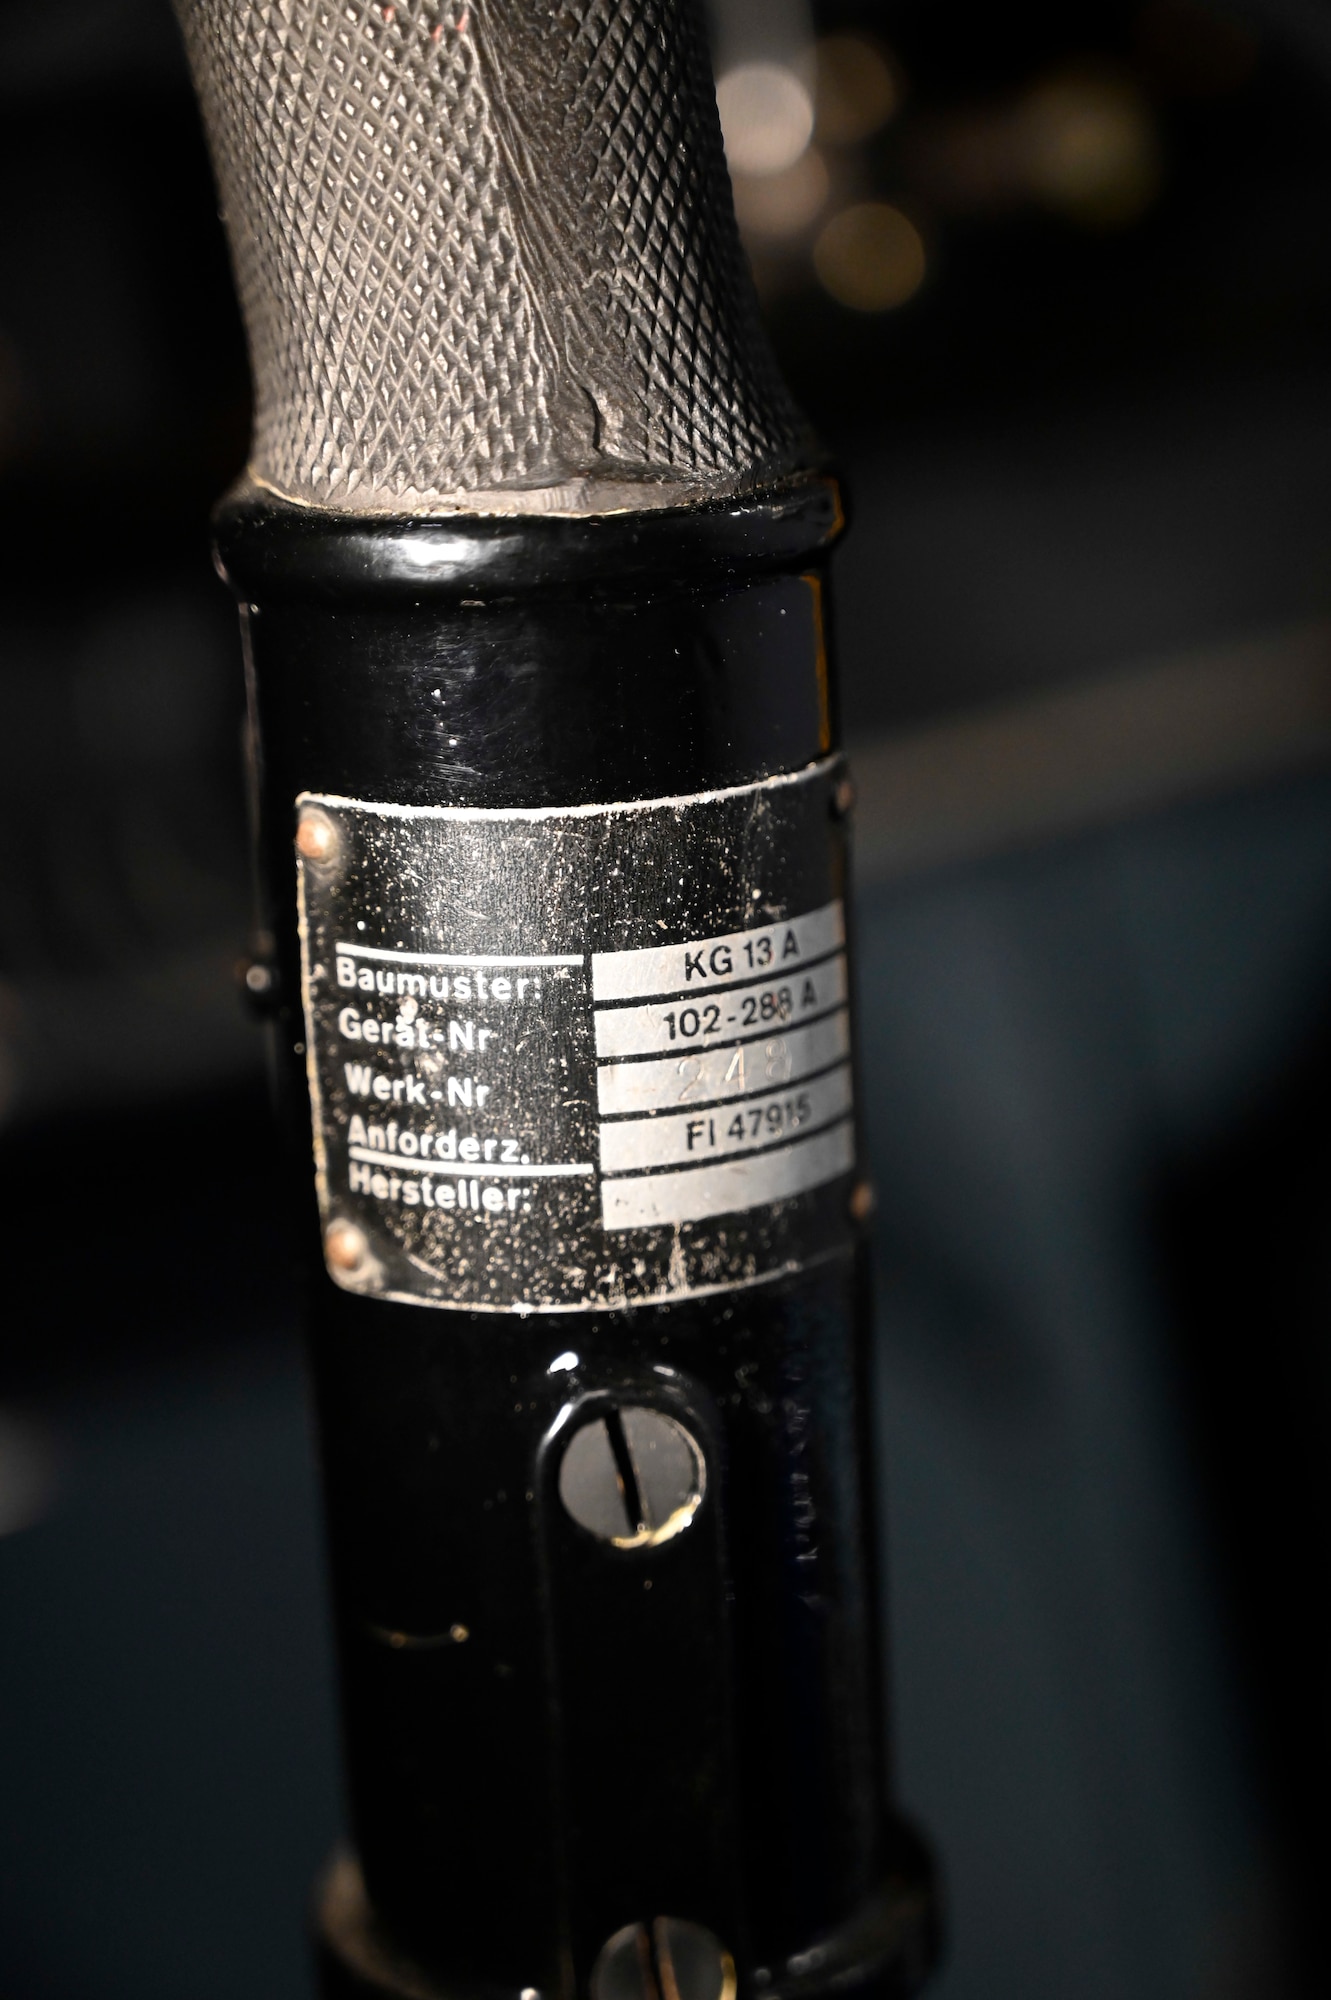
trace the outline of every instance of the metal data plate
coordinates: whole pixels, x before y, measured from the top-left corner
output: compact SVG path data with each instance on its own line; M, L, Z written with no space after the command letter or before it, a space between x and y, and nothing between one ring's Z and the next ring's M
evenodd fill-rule
M746 1284L806 1265L849 1241L848 1191L855 1164L844 916L844 838L834 804L839 768L831 759L797 775L689 798L556 810L397 807L305 793L297 802L302 976L318 1190L329 1273L345 1288L417 1304L524 1312L620 1307Z

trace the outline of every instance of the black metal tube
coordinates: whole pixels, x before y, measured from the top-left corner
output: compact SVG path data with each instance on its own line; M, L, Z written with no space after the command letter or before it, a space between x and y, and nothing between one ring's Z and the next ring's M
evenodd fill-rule
M368 1904L344 1869L329 1892L324 1947L329 1990L404 1992L403 1953L432 1988L585 1993L605 1942L626 1925L681 1918L724 1941L745 1991L914 1991L933 1950L933 1919L920 1851L885 1811L863 1378L867 1317L853 1173L820 1190L823 1248L807 1269L762 1283L616 1310L523 1315L430 1310L340 1290L326 1271L309 1189L310 1128L292 802L306 792L406 806L536 807L668 798L823 768L822 834L803 858L811 898L842 885L845 783L835 759L820 581L839 512L832 483L812 478L768 498L698 511L584 521L337 523L250 493L221 511L219 556L244 608L259 778L261 870L278 954L280 1071L310 1252L309 1324L323 1445L353 1828ZM621 1549L581 1528L559 1499L560 1438L604 1406L673 1415L702 1448L706 1495L686 1534Z

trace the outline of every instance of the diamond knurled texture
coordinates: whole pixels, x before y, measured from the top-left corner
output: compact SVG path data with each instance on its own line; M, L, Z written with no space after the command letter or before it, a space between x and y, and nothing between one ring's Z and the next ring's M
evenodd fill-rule
M765 345L735 229L706 51L693 0L342 0L177 0L204 107L252 351L257 393L252 470L287 497L341 510L424 511L462 507L576 511L607 505L656 505L738 492L805 463L806 437Z

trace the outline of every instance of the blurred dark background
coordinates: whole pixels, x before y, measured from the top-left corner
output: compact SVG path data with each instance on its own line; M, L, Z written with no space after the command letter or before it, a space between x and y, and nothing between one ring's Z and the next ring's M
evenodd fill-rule
M863 1083L879 1196L879 1362L899 1785L944 1852L953 1941L938 2000L1295 2000L1324 1991L1331 1656L1317 1609L1328 1584L1328 1056L1331 1040L1331 16L1314 0L969 8L939 0L717 0L713 42L740 217L781 360L848 480L854 524L838 574L844 719L858 762ZM340 1819L314 1483L258 1033L237 998L249 927L234 616L209 567L207 509L243 463L248 417L245 357L205 155L167 0L0 1L0 815L0 1170L10 1231L0 1372L0 1992L6 2000L285 2000L304 1991L302 1903Z

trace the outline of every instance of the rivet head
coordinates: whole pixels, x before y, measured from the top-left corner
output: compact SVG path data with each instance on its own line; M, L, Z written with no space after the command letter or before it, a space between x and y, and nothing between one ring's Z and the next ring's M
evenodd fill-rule
M339 844L337 828L327 814L317 807L304 806L298 817L295 842L298 851L305 860L316 863L328 863L335 855Z
M559 1495L568 1513L583 1529L621 1550L654 1546L672 1538L689 1525L701 1503L705 1488L705 1467L700 1447L682 1424L658 1410L637 1406L603 1408L573 1433L565 1449L558 1476Z
M671 1917L658 1917L650 1924L630 1924L611 1936L600 1951L591 1976L591 2000L735 2000L736 1978L732 1956L710 1930L693 1922Z
M369 1247L363 1231L355 1224L342 1218L329 1223L324 1236L325 1255L329 1266L340 1272L353 1273L362 1269L368 1259Z

